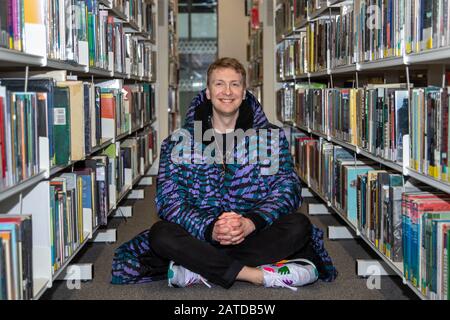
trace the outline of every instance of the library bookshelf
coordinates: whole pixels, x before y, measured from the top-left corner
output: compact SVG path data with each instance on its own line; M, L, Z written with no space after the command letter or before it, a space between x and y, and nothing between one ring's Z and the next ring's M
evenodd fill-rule
M0 299L39 299L67 269L73 259L87 243L95 238L99 231L107 225L107 220L144 176L148 176L157 156L157 107L158 95L156 79L157 49L157 0L90 0L81 2L62 0L53 2L59 10L55 15L55 7L47 7L48 1L13 1L22 17L1 8L1 20L7 14L24 28L9 34L7 30L1 30L0 55L0 95L2 167L0 194L0 221L22 215L31 217L32 239L27 243L22 239L20 244L6 241L3 236L0 247L0 270L6 271L6 277L0 280ZM44 92L46 117L38 112L22 115L37 122L45 118L40 128L46 133L38 132L30 121L26 127L21 123L22 137L15 149L4 132L16 132L9 122L12 102L10 96L27 97L34 103L40 89L36 89L42 79L54 89L59 86L66 90L65 111L60 123L52 123L46 115L55 112L49 98L53 91ZM70 153L66 161L57 161L53 158L58 150L66 150ZM56 125L66 125L65 140L54 141L61 131L54 131ZM98 204L102 196L109 200L104 205L103 221L100 221ZM22 232L21 225L14 229L0 231L8 236ZM55 194L65 198L58 203L60 216L55 215ZM105 171L90 169L84 164L92 160ZM75 91L69 91L72 86L82 89L84 99L76 98ZM76 177L77 186L69 187L70 176ZM109 181L99 196L100 181ZM113 107L106 116L101 111L112 103ZM60 34L60 42L49 41L54 34ZM11 164L20 165L22 173L12 170ZM20 150L20 158L13 159L13 150ZM48 23L58 15L60 24ZM58 183L64 184L64 189L56 189ZM80 23L77 29L69 21ZM77 109L76 104L84 106L84 110ZM100 161L107 161L107 166L101 166ZM17 90L15 80L23 90ZM31 11L35 14L34 19L30 18ZM10 0L2 3L8 7ZM61 143L67 149L59 149ZM81 182L85 177L89 183Z
M440 8L446 12L450 9L440 1L430 1L431 7L423 8L424 12L432 11L434 6L440 6L427 17L432 17L425 24L424 42L420 41L413 27L415 22L408 18L408 14L414 15L418 9L418 1L407 2L392 0L376 3L384 16L376 32L365 27L368 17L364 1L322 1L283 0L274 2L275 25L277 30L274 45L277 55L278 120L292 133L293 157L298 155L298 138L304 149L307 139L313 139L321 149L325 145L344 148L354 159L355 167L360 160L403 177L403 187L406 181L417 181L422 186L449 194L450 184L446 176L428 169L429 161L435 157L424 156L420 161L415 158L417 140L415 134L424 134L424 129L413 126L414 112L413 107L417 102L417 94L422 90L428 94L433 90L440 92L438 101L440 113L437 118L444 117L448 109L448 100L443 100L447 93L448 66L450 62L450 40L448 31L444 30L450 22L447 18L439 19ZM333 112L344 112L344 104L335 104L327 100L327 94L338 94L342 102L342 96L356 89L364 98L357 100L356 109L361 108L359 101L367 101L369 90L380 90L390 94L402 90L408 108L409 132L395 136L396 142L390 145L402 145L401 158L392 158L392 153L371 149L360 138L363 125L359 122L362 111L348 111L350 131L339 131L333 122ZM394 261L354 222L349 220L347 212L339 207L310 181L309 172L302 172L302 168L298 167L299 175L305 184L334 212L339 216L358 237L369 245L420 299L448 299L447 289L441 291L429 284L419 284L407 277L403 261ZM446 138L435 138L440 141L436 149L445 153L435 161L446 161L445 148ZM427 270L422 263L429 263L419 250L421 277ZM386 27L393 17L397 19L391 33L386 33ZM444 131L447 124L441 123L436 130L438 137ZM322 98L308 104L309 95L316 94ZM383 118L384 124L391 124L395 117ZM427 18L418 12L419 21ZM359 140L351 140L356 131ZM352 115L358 119L353 124L351 119ZM424 168L414 162L426 163ZM442 40L436 35L442 30ZM372 113L371 104L366 111ZM427 117L427 113L415 117ZM432 249L419 243L424 249ZM441 277L449 277L445 272Z

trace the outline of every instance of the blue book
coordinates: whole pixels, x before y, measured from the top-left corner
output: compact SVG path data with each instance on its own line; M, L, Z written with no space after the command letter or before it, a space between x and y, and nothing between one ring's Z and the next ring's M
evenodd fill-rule
M410 219L410 262L411 279L414 286L418 288L420 287L420 256L421 252L420 250L422 235L422 218L415 219L414 217Z
M408 90L401 90L399 91L395 91L395 138L396 156L395 160L400 163L404 162L403 161L403 136L409 134L409 128L408 117L409 113Z
M52 271L56 261L56 255L57 237L56 232L57 234L57 229L56 222L57 224L56 213L57 211L55 203L55 188L54 186L50 186L50 226L51 232L50 230L51 244L51 261Z
M345 184L346 182L346 196L347 200L346 201L345 206L347 210L347 217L350 222L356 227L358 225L357 206L357 179L358 175L362 175L367 174L368 171L374 170L374 168L370 166L358 166L356 167L352 165L347 165L349 166L345 166L345 173L347 178Z
M5 260L5 256L3 247L3 243L0 239L0 300L5 300L7 299L6 282L6 275Z
M77 174L81 179L82 187L82 199L83 221L83 225L88 222L86 221L85 220L85 212L90 211L90 220L93 221L94 213L94 206L93 204L94 202L92 198L93 197L92 188L92 180L91 171L90 169L86 169L82 171L78 171ZM79 231L84 232L84 229Z
M404 261L403 259L404 269L404 275L406 280L410 280L409 262L409 258L410 256L409 252L410 242L409 244L410 236L410 219L408 215L403 213L402 218L403 240L403 253ZM406 213L406 211L403 212Z
M354 160L354 156L347 150L340 146L334 146L333 153L333 182L334 182L332 190L332 197L333 199L338 195L340 194L340 189L338 184L339 182L339 166L337 165L339 160Z
M92 183L90 174L88 175L83 175L85 174L81 175L82 183L82 207L88 209L92 209Z
M20 293L19 276L19 261L17 241L17 225L13 223L0 223L0 232L9 232L11 236L11 247L12 265L13 281L14 291L17 297Z
M17 250L19 265L19 277L17 280L19 283L19 292L17 296L20 299L29 300L33 298L33 276L32 253L32 228L31 215L16 215L11 214L7 215L0 216L0 224L15 224L17 232L16 238L17 242Z
M367 176L366 174L364 175L359 175L357 176L358 182L358 190L360 203L360 207L358 213L359 217L358 215L359 228L361 231L365 231L366 227L366 194L367 180Z

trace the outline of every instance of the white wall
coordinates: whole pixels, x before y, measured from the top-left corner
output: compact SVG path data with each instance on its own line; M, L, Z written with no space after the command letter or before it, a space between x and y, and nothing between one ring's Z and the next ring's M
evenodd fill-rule
M218 57L232 57L238 59L247 69L247 54L248 32L248 25L249 17L245 16L245 0L218 0Z
M218 0L218 56L223 57L227 56L236 58L243 63L246 68L248 67L247 58L248 28L249 17L245 16L245 0ZM274 14L275 0L263 0L260 7L260 20L263 24L264 34L263 52L264 60L264 71L263 99L262 103L264 111L270 122L280 125L276 119L275 96L275 39ZM271 14L267 14L270 9ZM267 21L270 17L271 21Z

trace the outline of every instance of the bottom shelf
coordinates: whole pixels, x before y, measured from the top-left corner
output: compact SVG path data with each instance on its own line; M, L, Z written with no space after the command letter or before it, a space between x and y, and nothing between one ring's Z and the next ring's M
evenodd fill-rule
M48 279L43 279L39 278L33 280L33 293L34 297L33 300L39 300L44 293L48 287L49 281Z
M379 251L368 238L361 234L360 237L363 241L367 243L383 260L396 274L402 278L403 282L403 284L406 284L420 299L424 300L428 300L428 298L423 295L418 288L417 288L404 278L403 269L403 263L396 263L392 261Z
M146 175L153 176L154 176L158 175L159 165L159 157L157 157L153 162L148 170L146 171Z
M360 232L358 228L354 226L340 210L332 205L320 192L316 190L299 175L298 175L302 181L302 182L306 184L310 190L326 203L328 207L332 209L352 230L356 232L357 237L361 239L366 243L367 243L372 250L383 259L383 260L394 272L396 274L402 278L404 284L406 284L420 299L425 300L429 299L423 295L418 288L417 288L404 278L403 267L403 263L397 263L392 261L381 252L379 250L365 235Z
M90 236L90 233L86 232L84 232L84 240L73 252L71 256L67 258L67 259L60 268L56 271L52 277L52 282L56 280L59 276L70 263L73 259L84 246L89 240Z

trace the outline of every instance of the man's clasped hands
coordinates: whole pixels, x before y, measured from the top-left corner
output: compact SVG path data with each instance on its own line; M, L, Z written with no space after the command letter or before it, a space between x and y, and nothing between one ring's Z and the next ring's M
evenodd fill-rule
M255 226L253 222L249 219L235 212L223 212L215 223L213 229L212 236L213 240L217 241L222 245L235 245L239 244L244 241L247 236L255 230Z

